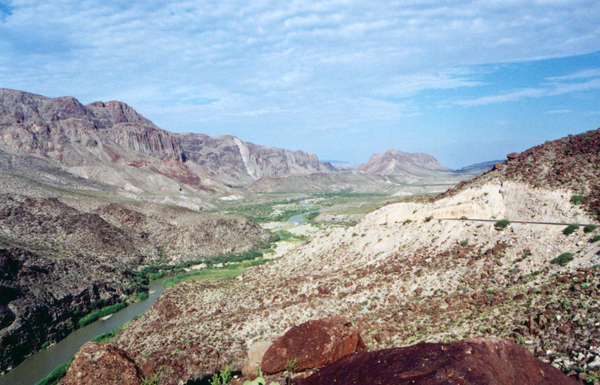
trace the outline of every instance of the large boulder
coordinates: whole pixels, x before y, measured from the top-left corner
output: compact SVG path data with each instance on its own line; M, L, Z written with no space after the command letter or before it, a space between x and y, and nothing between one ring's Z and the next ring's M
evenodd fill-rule
M61 382L62 385L106 385L110 384L133 385L140 385L142 382L138 368L132 360L121 350L110 345L93 342L87 342L77 353L66 375Z
M300 381L299 385L342 384L408 384L447 385L453 384L520 385L544 385L548 384L559 385L572 385L576 383L557 369L537 359L527 349L508 341L496 338L479 338L451 343L422 343L414 346L351 354L323 368L318 372Z
M284 371L289 363L293 363L296 371L316 368L320 368L350 353L366 351L366 347L357 329L354 328L348 318L341 316L309 321L298 326L293 327L275 341L264 354L261 364L262 371L266 374L272 374Z

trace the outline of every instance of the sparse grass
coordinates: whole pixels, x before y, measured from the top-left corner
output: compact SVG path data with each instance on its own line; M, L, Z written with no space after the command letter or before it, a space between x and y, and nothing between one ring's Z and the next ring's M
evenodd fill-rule
M561 266L565 266L566 265L574 259L574 257L572 253L562 253L561 255L556 258L555 258L550 262L553 264L557 264Z
M572 234L573 233L580 228L578 227L580 226L573 224L572 224L568 226L563 230L563 234L567 235L567 236Z

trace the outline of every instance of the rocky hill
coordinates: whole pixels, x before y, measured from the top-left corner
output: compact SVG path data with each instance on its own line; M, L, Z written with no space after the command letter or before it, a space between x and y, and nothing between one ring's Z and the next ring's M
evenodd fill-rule
M600 219L600 128L594 130L551 141L522 152L508 154L508 161L496 163L493 170L478 177L471 181L465 181L447 192L444 196L450 196L459 192L470 186L479 186L494 181L520 181L537 188L553 190L560 189L567 189L579 197L574 199L587 207L590 213Z
M390 149L383 153L373 155L366 164L360 165L353 170L370 174L375 174L393 176L415 177L432 176L436 174L452 172L452 170L442 165L431 155L422 153L406 153L392 149Z
M331 227L274 263L251 269L239 279L215 281L189 281L168 289L145 315L130 324L110 343L125 352L147 378L157 373L162 382L173 384L213 373L231 362L234 368L241 368L247 360L247 350L256 341L271 342L291 327L309 320L342 315L352 319L370 350L411 345L420 342L445 342L481 336L505 338L524 346L540 359L581 378L598 375L600 356L598 349L600 305L597 295L600 286L598 229L591 226L567 232L565 223L589 223L594 221L589 211L593 204L581 204L572 197L587 192L590 197L598 185L596 155L594 146L558 152L559 142L537 148L536 153L556 153L553 163L559 165L575 165L583 177L575 182L570 178L551 177L547 185L535 185L536 175L527 172L534 160L514 156L495 170L431 202L413 202L389 204L369 214L353 227ZM563 144L595 141L596 131L564 140ZM528 223L493 223L504 218Z
M37 182L34 189L20 179L20 189L42 197L33 197L13 193L0 195L0 344L3 348L0 354L0 371L13 367L44 344L58 341L74 329L79 318L91 311L95 303L110 304L125 300L137 289L130 278L134 268L160 259L161 263L176 263L225 253L248 251L268 239L269 234L252 221L243 218L210 216L177 206L145 204L120 200L120 203L106 203L107 195L102 198L62 189L57 197L43 197L58 191ZM3 187L12 186L13 179L2 177Z
M71 97L50 98L14 90L0 89L0 150L13 155L32 155L50 160L72 174L136 194L148 193L157 195L185 193L205 197L213 197L231 194L227 185L239 187L266 175L297 173L330 172L336 170L329 164L320 162L315 155L300 151L292 151L255 145L231 136L210 137L202 134L175 134L161 129L123 102L96 102L86 105Z

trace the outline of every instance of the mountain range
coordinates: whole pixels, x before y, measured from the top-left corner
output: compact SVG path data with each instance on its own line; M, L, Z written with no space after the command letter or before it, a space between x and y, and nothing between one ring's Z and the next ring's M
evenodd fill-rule
M244 194L243 187L269 177L269 191L290 191L288 175L334 174L340 171L328 162L320 162L316 155L302 151L292 151L253 144L229 135L212 136L196 133L172 133L161 129L122 101L96 102L84 105L72 97L51 98L14 90L0 89L0 159L5 159L1 164L8 172L61 181L65 179L80 184L97 183L126 197L161 202L167 195L169 200L184 206L199 209L210 207L210 199ZM384 154L373 155L368 163L356 167L353 172L391 177L395 183L410 183L428 178L452 179L452 184L474 174L471 170L454 173L428 154L410 154L388 149ZM349 176L341 176L338 183L332 175L333 182L318 186L322 190L337 184L344 185ZM277 185L278 176L285 176L283 186ZM381 181L377 180L371 189L376 189ZM341 170L348 170L348 166L342 166ZM291 189L302 187L301 183Z

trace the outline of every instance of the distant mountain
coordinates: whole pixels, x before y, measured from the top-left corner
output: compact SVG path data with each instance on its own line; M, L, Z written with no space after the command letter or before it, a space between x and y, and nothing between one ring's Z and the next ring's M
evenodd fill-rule
M352 163L347 161L337 160L323 160L323 162L325 162L329 163L339 171L348 171L353 169L357 167L357 164Z
M50 98L14 90L0 89L0 149L6 153L20 156L29 155L48 160L72 174L124 190L130 193L167 193L209 196L230 194L229 186L239 187L267 175L295 173L331 172L336 170L330 164L320 162L315 154L267 147L244 142L234 136L221 136L211 137L201 134L175 134L161 129L126 104L118 101L99 102L83 105L73 97Z
M211 137L203 134L179 134L178 138L181 144L186 159L196 163L209 173L212 177L230 185L245 185L265 176L289 174L302 174L335 172L336 170L330 163L320 162L316 155L302 151L293 151L285 149L273 148L242 141L235 136L225 135Z
M432 176L436 174L449 173L453 171L442 165L431 155L422 153L405 153L394 149L390 149L384 153L373 155L366 164L362 164L355 168L355 171L364 172L369 174L373 174L393 176L402 176L409 177L414 176L421 177Z
M473 164L456 170L457 172L462 173L477 175L481 174L490 170L493 168L495 163L501 162L501 160L496 160L492 161L488 161L480 163Z

